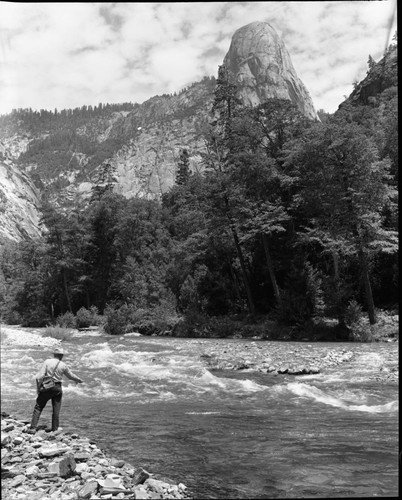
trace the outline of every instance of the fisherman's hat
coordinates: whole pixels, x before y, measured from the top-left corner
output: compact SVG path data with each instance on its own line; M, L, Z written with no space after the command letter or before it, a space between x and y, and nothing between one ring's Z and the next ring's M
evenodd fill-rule
M64 355L64 353L63 349L57 346L52 350L53 354L57 354Z

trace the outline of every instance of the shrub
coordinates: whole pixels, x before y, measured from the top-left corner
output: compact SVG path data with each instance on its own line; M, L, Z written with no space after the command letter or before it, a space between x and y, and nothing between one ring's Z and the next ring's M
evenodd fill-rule
M38 307L40 308L24 313L22 319L22 326L27 327L45 327L51 323L51 319L47 312L45 308Z
M111 305L106 308L104 314L104 322L103 327L106 333L113 335L117 335L135 331L145 335L153 335L151 334L163 335L170 334L178 321L178 317L172 305L169 301L162 301L161 303L149 309L138 309L134 304L125 304L117 308Z
M126 333L133 329L133 325L132 318L134 312L132 308L126 304L116 309L112 306L108 306L104 312L104 323L103 327L106 333L113 335L118 335Z
M76 328L76 319L73 313L72 313L68 311L67 312L63 314L58 316L56 321L57 325L58 325L63 328Z
M377 325L370 325L367 319L362 318L359 320L352 324L349 328L349 340L356 342L374 342L377 335Z
M46 327L44 334L45 337L51 337L55 339L62 340L68 340L72 337L73 333L73 331L67 328L65 328L59 325Z
M93 316L92 312L84 307L82 307L77 311L75 321L76 319L76 324L77 328L87 328L93 324Z
M99 311L97 307L95 306L91 306L89 310L91 314L92 318L92 322L91 325L96 326L101 325L102 323L102 317L103 316L99 315Z
M22 323L22 317L19 312L16 311L12 309L13 310L6 311L3 318L5 323L8 325L18 325Z
M349 305L346 309L344 318L345 322L346 325L351 328L354 324L356 324L361 320L362 316L362 308L359 303L355 300L353 299L349 301Z
M349 340L356 342L373 342L377 334L377 325L369 325L368 319L363 317L362 307L358 303L357 301L353 299L349 303L348 307L346 308L345 315L345 323L349 330Z
M210 337L210 332L208 326L208 318L206 315L199 312L195 310L189 310L183 319L177 322L172 331L173 336L178 337Z

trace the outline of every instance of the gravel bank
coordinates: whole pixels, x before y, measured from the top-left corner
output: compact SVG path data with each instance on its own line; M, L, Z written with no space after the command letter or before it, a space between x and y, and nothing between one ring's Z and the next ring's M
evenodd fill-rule
M294 376L312 374L325 373L332 369L336 369L345 364L353 363L358 360L359 344L351 343L347 345L343 343L338 345L321 343L263 341L259 340L247 342L237 341L229 342L219 339L212 341L194 340L203 352L201 358L207 367L212 370L237 370L267 373L273 376L290 375ZM393 341L384 358L382 365L376 365L372 367L372 378L378 381L397 383L399 374L398 349L398 342ZM375 352L377 343L370 344Z
M16 328L1 325L2 345L29 346L33 346L54 347L55 345L59 345L62 341L49 337L45 337L39 333L35 333L33 328L30 332Z
M46 432L42 429L32 435L25 432L26 424L2 412L1 429L1 452L2 496L3 500L33 500L122 499L128 500L141 499L165 499L169 498L180 499L191 498L183 484L174 485L157 479L141 467L136 467L122 460L117 459L105 453L90 440L73 433L65 433L60 429L55 432Z

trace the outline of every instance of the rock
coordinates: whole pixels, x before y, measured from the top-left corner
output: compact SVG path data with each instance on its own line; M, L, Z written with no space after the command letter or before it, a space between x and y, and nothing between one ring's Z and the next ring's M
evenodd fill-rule
M269 23L257 21L242 27L234 33L229 50L224 59L224 64L239 86L240 97L245 105L252 106L258 105L270 98L276 98L289 100L296 105L301 113L312 120L319 120L307 89L297 75L283 41Z
M11 443L12 439L10 435L5 433L1 432L1 446L6 446Z
M89 481L81 488L77 491L77 495L79 499L88 499L97 492L98 488L98 483L95 479L95 481Z
M39 456L44 457L52 457L57 456L63 454L67 452L71 452L73 450L69 447L61 446L55 446L57 447L47 448L42 447L39 451Z
M75 479L76 478L70 478L73 480L69 483L65 483L62 485L66 487L66 491L69 492L76 491L81 485L80 481Z
M320 369L316 366L314 365L309 367L309 373L312 374L318 374L320 373Z
M145 500L149 498L147 490L142 486L136 486L134 489L135 499L138 500Z
M279 368L278 368L277 372L280 374L286 374L288 372L289 368L287 365L284 365Z
M150 474L142 468L139 468L134 471L133 477L133 481L134 485L136 485L143 484L150 476Z
M57 477L57 472L39 472L37 475L38 478L43 479L49 479Z
M29 467L26 470L26 475L29 477L34 477L38 474L39 470L40 470L38 466L34 465Z
M83 472L87 472L89 470L89 466L84 462L81 462L76 465L75 471L77 474L81 474Z
M69 455L50 463L48 467L49 472L56 472L60 477L67 478L71 476L75 470L76 466L75 460Z
M82 479L86 481L87 481L92 478L96 479L94 478L96 477L95 474L92 472L81 472L80 474Z
M119 460L112 458L110 465L116 467L116 468L120 468L124 466L125 462L124 460Z
M9 488L15 488L21 484L26 480L26 476L24 474L20 474L13 478L9 484Z
M105 469L100 465L98 464L93 467L92 466L92 471L96 473L99 473L103 471Z
M88 461L90 458L90 454L85 452L77 452L75 453L74 454L74 458L76 462L81 462Z
M164 494L164 490L166 490L170 488L170 484L167 483L163 481L154 479L152 478L148 478L145 483L145 485L147 488L160 494Z

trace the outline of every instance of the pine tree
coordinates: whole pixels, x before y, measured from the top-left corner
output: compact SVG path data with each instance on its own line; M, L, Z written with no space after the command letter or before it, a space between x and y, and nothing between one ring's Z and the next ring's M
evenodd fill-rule
M178 169L176 177L175 184L180 186L187 185L189 179L190 173L189 154L187 148L180 151L180 156L178 164Z
M112 192L117 181L116 174L116 166L107 161L105 161L100 167L99 174L92 188L91 202L98 200L100 200L105 193Z

